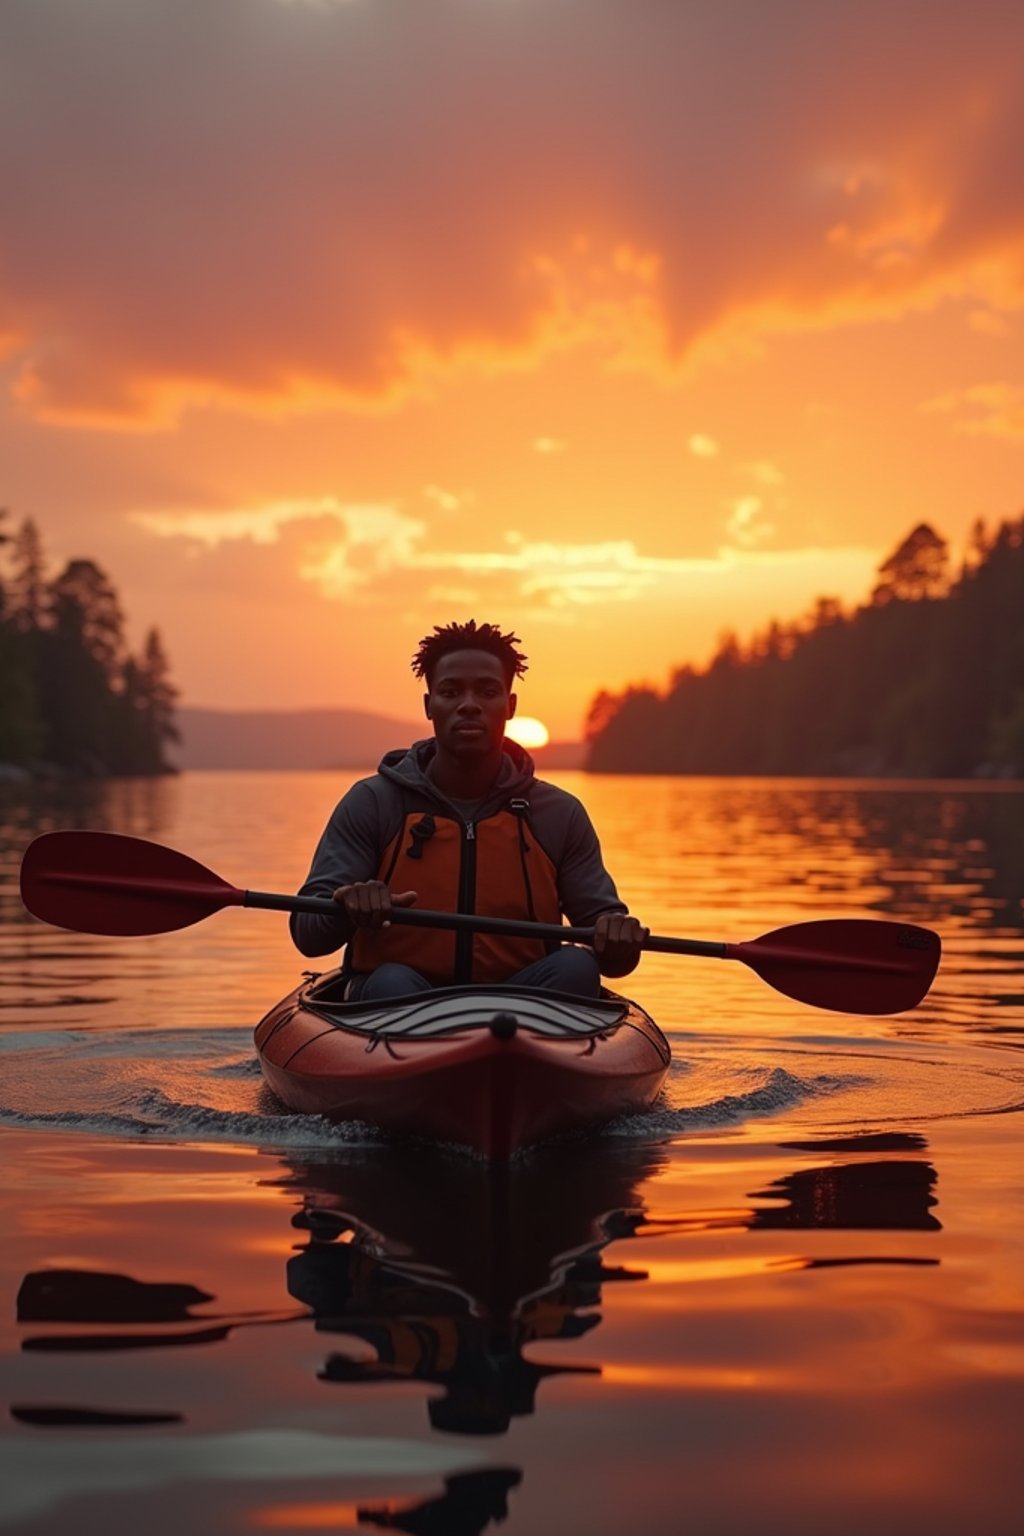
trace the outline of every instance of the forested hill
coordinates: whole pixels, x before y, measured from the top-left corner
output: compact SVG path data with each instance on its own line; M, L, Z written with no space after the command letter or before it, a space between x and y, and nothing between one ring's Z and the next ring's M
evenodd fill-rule
M589 770L640 773L961 777L1024 775L1024 522L1024 516L990 531L978 522L959 571L951 575L948 543L927 524L917 525L883 564L868 602L848 613L834 599L820 598L808 619L787 626L774 622L744 648L728 634L705 670L685 666L675 673L666 692L636 686L619 695L600 693L591 706L587 729Z
M176 696L159 633L151 628L137 657L128 652L118 596L106 573L90 559L71 559L57 575L49 578L39 532L29 518L13 529L6 514L0 511L0 771L97 776L155 774L173 771L165 757L166 745L177 738L174 713Z

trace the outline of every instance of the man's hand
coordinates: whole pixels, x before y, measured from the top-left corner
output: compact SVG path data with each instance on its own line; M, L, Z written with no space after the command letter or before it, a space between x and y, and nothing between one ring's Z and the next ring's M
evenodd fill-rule
M333 892L333 900L339 904L352 930L363 928L378 929L389 926L393 908L413 906L418 898L415 891L392 893L387 885L380 881L374 880L341 886Z
M641 924L636 918L627 914L606 912L599 915L594 926L593 950L599 962L601 973L609 977L620 977L631 973L637 966L641 957L643 941L649 936L649 929Z

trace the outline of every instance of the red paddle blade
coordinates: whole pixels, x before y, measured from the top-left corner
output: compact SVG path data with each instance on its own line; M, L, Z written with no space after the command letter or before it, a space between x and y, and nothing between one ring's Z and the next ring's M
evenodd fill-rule
M800 923L770 932L757 939L728 946L728 957L741 960L780 992L801 1002L836 1011L863 1014L890 1014L912 1009L924 998L936 973L941 955L941 942L936 932L913 925L879 920L839 919Z
M149 841L120 834L90 831L55 831L36 838L25 853L21 869L21 895L25 906L34 916L62 928L100 935L147 935L184 928L229 905L240 905L245 894L184 854Z

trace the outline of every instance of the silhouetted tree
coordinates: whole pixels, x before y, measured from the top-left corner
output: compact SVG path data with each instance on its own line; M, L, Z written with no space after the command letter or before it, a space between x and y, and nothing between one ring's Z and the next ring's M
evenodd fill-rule
M180 738L175 722L176 690L171 682L169 664L158 632L154 628L147 633L141 660L129 656L122 667L116 726L119 751L122 760L132 763L134 772L151 773L165 771L164 746Z
M806 621L797 625L770 624L743 649L734 635L724 635L709 667L677 669L664 696L647 689L599 695L591 720L588 766L595 771L635 772L961 776L976 773L1024 773L1024 517L990 532L976 523L958 578L949 582L947 541L920 523L882 564L870 602L846 614L836 599L820 598Z
M36 695L35 657L35 637L21 625L18 609L18 568L15 563L13 575L0 572L0 763L24 764L38 752L43 740ZM9 532L9 510L0 507L0 546L5 546L5 555L18 548L19 532Z
M51 594L54 633L59 637L78 644L109 680L113 679L124 652L123 620L116 592L105 573L93 560L75 559L68 563L52 585Z
M916 601L941 596L946 587L948 556L948 543L926 523L920 523L906 536L879 569L878 581L872 594L872 603L882 604L892 601Z
M177 737L173 714L177 693L171 681L169 663L157 631L149 631L139 659L127 655L120 601L106 573L91 559L72 559L52 582L47 580L42 542L35 524L27 518L12 535L7 514L0 511L0 724L0 763L30 765L35 761L78 774L151 774L171 771L163 755L166 744Z
M11 573L8 584L8 604L11 617L16 627L23 632L40 630L45 627L47 616L47 591L43 550L38 528L32 519L26 517L11 538Z
M590 741L601 735L618 710L619 701L616 696L602 689L594 698L587 713L584 731L586 741Z

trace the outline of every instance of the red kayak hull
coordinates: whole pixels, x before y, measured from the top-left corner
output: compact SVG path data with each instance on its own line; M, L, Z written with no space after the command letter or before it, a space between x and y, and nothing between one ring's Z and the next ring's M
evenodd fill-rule
M345 1008L334 1003L328 1015L317 1003L331 977L305 982L267 1014L256 1029L256 1047L264 1077L274 1093L288 1108L337 1120L365 1122L384 1131L467 1147L490 1160L505 1161L524 1147L647 1109L659 1094L669 1063L669 1048L663 1034L641 1008L610 993L605 996L621 1005L619 1022L585 1037L550 1037L526 1026L505 1037L486 1025L418 1039L397 1035L378 1040L344 1026ZM486 1001L493 1014L514 1014L526 995L535 1009L545 995L495 987L486 989Z

